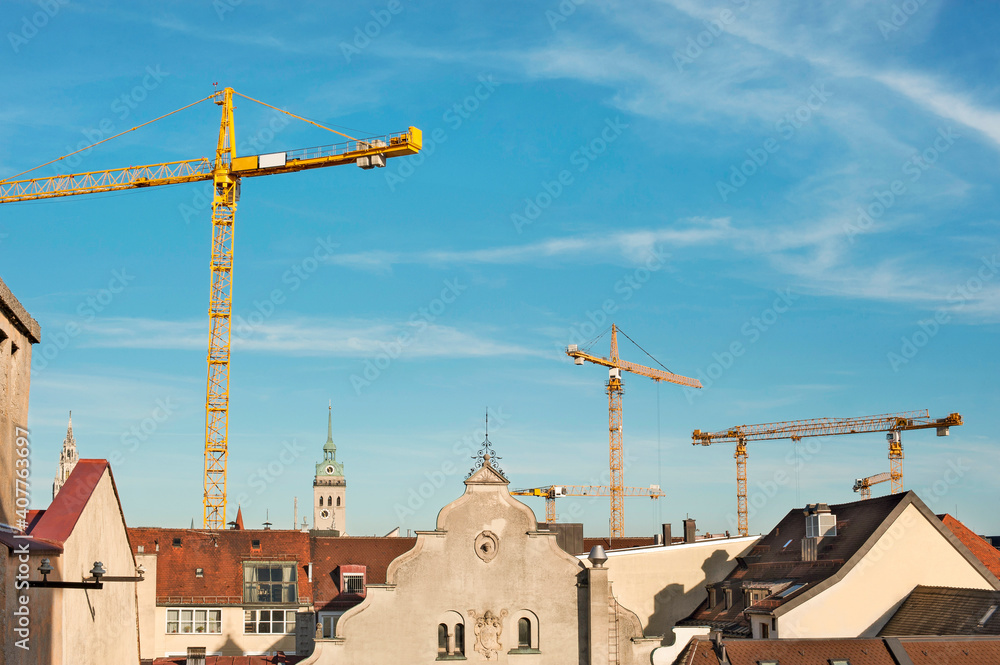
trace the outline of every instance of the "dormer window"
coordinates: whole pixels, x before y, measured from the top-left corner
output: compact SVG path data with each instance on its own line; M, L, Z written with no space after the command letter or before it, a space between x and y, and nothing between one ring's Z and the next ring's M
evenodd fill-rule
M364 593L364 573L344 573L343 578L343 593L356 594L360 594Z
M174 537L176 538L173 538L172 543L173 547L181 547L182 543L182 539L178 537Z
M204 576L204 569L202 568L196 568L195 572L195 576L198 578L203 578Z
M257 552L261 551L261 544L259 539L253 539L251 542L251 551Z

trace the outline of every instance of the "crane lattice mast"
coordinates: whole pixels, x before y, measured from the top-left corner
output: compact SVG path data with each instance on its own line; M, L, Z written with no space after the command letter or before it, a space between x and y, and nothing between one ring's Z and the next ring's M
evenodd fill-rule
M694 388L702 388L700 381L665 371L622 360L619 356L617 338L618 327L612 323L611 333L610 358L598 357L579 350L577 345L568 346L566 352L578 366L588 362L609 367L609 377L606 387L609 403L609 445L611 516L610 534L612 538L624 538L624 507L622 413L622 397L624 390L620 371L624 370L658 381L663 381Z
M422 149L422 132L414 126L403 132L359 140L236 92L228 87L182 108L99 142L106 141L210 99L223 108L214 161L202 158L22 180L0 180L0 204L202 181L213 180L212 237L210 267L209 339L204 466L203 526L208 529L224 529L226 522L227 474L231 327L235 214L242 178L285 173L346 164L356 164L364 169L384 167L387 158L416 154ZM342 136L349 140L338 144L268 154L236 156L233 95L240 96Z

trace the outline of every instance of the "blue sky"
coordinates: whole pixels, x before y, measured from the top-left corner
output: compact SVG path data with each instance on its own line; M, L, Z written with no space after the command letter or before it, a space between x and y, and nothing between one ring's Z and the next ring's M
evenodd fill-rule
M626 531L639 536L691 515L705 532L735 531L735 467L730 446L692 447L690 432L759 422L929 409L933 417L960 411L967 424L941 439L930 432L905 433L905 482L937 512L952 512L980 533L998 533L996 338L1000 313L997 175L1000 146L1000 92L996 86L998 10L984 4L831 2L804 7L758 2L354 3L347 9L316 2L113 3L54 0L3 4L0 178L6 178L209 95L214 82L359 137L421 127L425 152L370 172L348 167L245 180L237 214L229 473L230 511L241 501L247 524L291 525L294 496L306 514L332 399L335 438L348 475L348 531L357 535L432 528L438 509L459 494L489 408L490 438L514 487L599 482L608 474L606 372L597 366L575 367L560 349L590 340L614 322L671 371L703 379L699 393L626 375L624 405L627 486L663 485L665 500L627 500ZM129 524L183 526L201 515L210 223L204 185L181 185L0 207L0 275L42 325L43 342L34 349L30 420L35 507L46 506L70 408L81 455L111 459ZM750 445L751 532L766 531L788 510L812 501L853 501L852 480L888 469L884 434ZM37 172L43 175L212 156L218 129L218 107L205 103ZM245 155L335 143L339 138L241 99L236 112L237 144ZM564 498L557 511L595 535L607 533L608 501ZM623 341L622 357L651 364L641 350Z

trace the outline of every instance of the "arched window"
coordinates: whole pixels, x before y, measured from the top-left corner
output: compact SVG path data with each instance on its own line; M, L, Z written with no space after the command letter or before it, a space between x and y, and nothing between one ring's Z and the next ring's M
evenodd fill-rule
M438 654L439 658L448 655L449 638L447 625L443 623L438 625Z
M338 496L336 500L336 506L339 507L341 506L341 497Z
M520 618L518 621L518 649L531 649L531 624L528 618Z
M539 620L536 614L531 610L524 608L512 613L510 626L512 630L516 624L517 630L515 647L508 653L539 653L539 635L540 631ZM512 633L510 639L512 643L516 637Z
M319 498L319 506L321 507L324 505L323 498L321 495Z
M465 643L464 624L456 624L454 629L455 649L454 648L455 655L461 656L465 656Z
M327 499L327 506L331 506L333 505L332 501L332 497L328 496Z

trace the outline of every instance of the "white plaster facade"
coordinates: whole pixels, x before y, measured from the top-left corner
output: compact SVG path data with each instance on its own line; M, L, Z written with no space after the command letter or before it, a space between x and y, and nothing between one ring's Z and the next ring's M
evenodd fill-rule
M436 530L418 532L416 546L390 563L385 585L369 585L365 600L338 619L335 638L317 639L314 654L301 665L404 662L412 663L467 659L482 662L537 664L607 664L615 647L619 664L646 663L659 639L643 639L637 616L614 602L609 592L607 568L589 568L557 546L555 532L539 531L532 510L509 495L506 479L491 466L488 455L484 463L466 482L466 493L439 512Z

